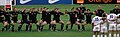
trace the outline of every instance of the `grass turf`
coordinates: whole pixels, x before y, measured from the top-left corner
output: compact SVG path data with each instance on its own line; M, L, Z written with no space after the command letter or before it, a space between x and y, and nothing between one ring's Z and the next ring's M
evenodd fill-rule
M33 32L27 32L23 30L25 30L25 24L24 24L22 29L23 31L19 32L15 31L17 32L6 31L4 32L0 32L0 37L92 37L92 33L91 24L86 25L85 28L86 26L86 31L84 32L80 31L79 33L77 30L77 26L75 25L73 26L73 30L66 31L68 32L60 31L56 32L48 31L47 28L48 30L48 25L45 26L43 32L37 32L36 27L36 26L34 23L32 28ZM76 4L72 5L65 5L61 4L63 5L59 4L61 5L29 5L25 6L27 5L23 5L13 6L16 7L19 9L28 8L28 9L33 7L36 8L43 7L47 7L51 10L55 8L55 7L60 8L61 12L64 12L65 9L68 9L70 11L71 8L74 7L78 7L80 6ZM86 6L87 9L91 9L92 12L96 10L98 6L99 5L101 5L103 10L108 13L109 13L109 11L113 9L115 4L85 4L83 5ZM62 17L61 15L61 21L62 19L65 23L69 20L69 16L63 15ZM37 14L39 15L37 17L39 21L41 18L41 14ZM59 31L60 27L60 24L57 24L57 28ZM17 30L18 24L15 24L15 30ZM0 28L2 28L3 24L1 22L0 24ZM21 15L20 14L18 18L21 19ZM70 29L70 27L68 28Z

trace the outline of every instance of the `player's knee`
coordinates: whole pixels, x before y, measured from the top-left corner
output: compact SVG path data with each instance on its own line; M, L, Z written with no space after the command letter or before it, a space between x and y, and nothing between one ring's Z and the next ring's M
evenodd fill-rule
M79 22L75 22L75 25L79 25L80 23Z
M72 23L70 22L65 23L68 25L69 25Z
M64 24L64 22L62 21L59 22L62 24Z
M56 24L56 21L52 21L51 24Z
M47 23L48 22L44 22L40 25L46 25Z
M17 21L18 24L22 24L21 23L20 19L19 21Z
M7 24L7 22L4 22L4 26L8 25Z

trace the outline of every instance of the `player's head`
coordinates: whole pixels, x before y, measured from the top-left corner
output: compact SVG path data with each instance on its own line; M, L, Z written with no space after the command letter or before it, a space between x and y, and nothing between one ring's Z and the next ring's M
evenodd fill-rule
M115 5L115 8L118 9L120 7L117 5Z
M55 8L55 12L59 12L59 8Z
M14 6L13 11L17 11L17 8L15 7Z
M98 5L98 9L101 9L101 7L102 6Z
M44 9L43 7L44 11L47 11L48 8L44 7Z
M89 9L87 9L88 14L91 10Z
M74 12L74 7L70 10L73 12Z
M110 13L114 13L112 9L110 12Z
M84 4L79 4L80 6L78 7L82 7L83 5Z
M26 10L28 9L24 8L23 11L24 12L26 13Z

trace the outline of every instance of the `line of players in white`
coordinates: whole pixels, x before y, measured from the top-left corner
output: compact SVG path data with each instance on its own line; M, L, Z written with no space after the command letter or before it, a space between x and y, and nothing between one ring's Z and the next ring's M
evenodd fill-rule
M117 14L112 13L114 12L112 11L111 10L109 15L108 13L106 17L102 17L96 16L92 19L93 31L93 37L107 37L107 33L108 33L108 37L116 37L120 37L119 35L120 33L120 13L116 15ZM113 36L112 35L113 33Z

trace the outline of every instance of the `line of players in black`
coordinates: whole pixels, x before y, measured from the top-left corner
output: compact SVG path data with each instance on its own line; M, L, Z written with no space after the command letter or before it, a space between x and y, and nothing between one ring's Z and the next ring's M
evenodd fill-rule
M13 11L3 10L4 9L0 8L0 22L2 22L4 24L2 28L2 32L5 30L3 29L10 30L8 29L12 28L12 32L14 32L14 23L18 23L19 27L18 25L18 31L21 31L22 26L25 22L27 25L26 26L26 30L24 31L29 31L27 30L32 31L32 24L35 23L37 27L37 29L39 32L43 30L44 26L44 25L49 24L49 28L48 29L50 30L57 31L56 28L56 24L59 23L61 24L61 30L63 31L67 31L68 30L68 26L71 25L71 30L73 26L73 24L76 24L78 27L78 31L80 31L80 22L82 25L82 31L85 31L85 27L83 26L87 23L86 22L91 24L91 17L94 13L95 14L101 17L105 16L107 14L101 9L100 5L97 10L95 10L93 14L90 10L90 9L85 10L87 9L84 7L83 8L81 4L80 7L76 8L76 11L74 7L73 7L69 13L68 10L64 10L66 11L62 13L63 12L60 12L59 8L55 8L54 10L50 11L49 10L49 9L45 7L43 8L38 9L38 10L34 8L31 8L28 12L26 8L23 9L23 11L17 10L17 8L13 8ZM61 15L65 15L68 14L70 18L68 22L66 24L66 29L64 29L64 25L65 23L60 19ZM42 18L41 19L39 23L37 19L37 18L37 14L42 14ZM18 18L18 14L21 14L22 15L22 19L21 20L17 20L20 18ZM86 20L85 22L84 15L86 15ZM51 19L52 17L53 14L53 19ZM120 10L120 9L116 9L116 10ZM86 13L84 12L87 11Z

